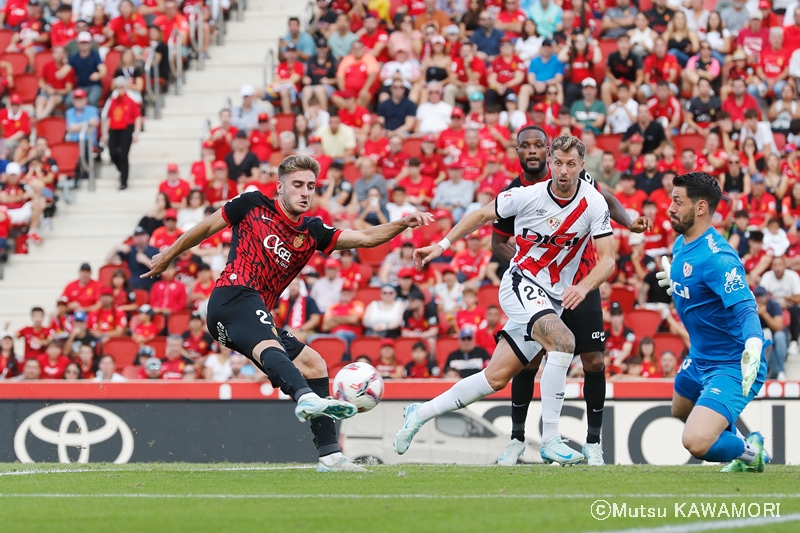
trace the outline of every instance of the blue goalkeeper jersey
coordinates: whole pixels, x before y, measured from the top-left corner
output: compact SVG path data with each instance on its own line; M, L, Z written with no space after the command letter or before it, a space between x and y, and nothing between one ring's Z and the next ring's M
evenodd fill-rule
M678 236L673 247L673 259L670 276L672 281L673 298L678 313L689 334L691 346L690 355L700 368L704 368L721 363L739 365L744 347L745 339L736 314L732 308L737 303L749 300L754 301L754 297L746 282L744 268L737 254L724 238L712 226L699 238L688 244L684 244L684 236Z

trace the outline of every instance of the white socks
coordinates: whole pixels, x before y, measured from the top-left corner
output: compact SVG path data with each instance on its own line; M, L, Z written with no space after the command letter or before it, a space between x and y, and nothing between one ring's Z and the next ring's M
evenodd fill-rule
M334 465L337 461L343 457L343 454L340 452L336 452L319 458L319 461L324 465L329 467Z
M472 403L481 399L486 396L496 392L489 384L486 378L485 370L461 380L447 391L420 406L417 412L421 420L425 422L437 416L463 408Z
M319 398L319 397L316 393L312 392L307 392L309 393L304 394L297 399L298 403L304 400L305 399L310 399Z
M543 425L541 442L545 444L555 438L560 436L559 429L559 420L563 404L567 373L574 354L563 352L548 352L546 364L543 371L540 383L542 410L542 421Z
M744 461L746 463L750 465L756 456L758 451L756 447L750 443L745 441L744 444L744 450L738 458Z

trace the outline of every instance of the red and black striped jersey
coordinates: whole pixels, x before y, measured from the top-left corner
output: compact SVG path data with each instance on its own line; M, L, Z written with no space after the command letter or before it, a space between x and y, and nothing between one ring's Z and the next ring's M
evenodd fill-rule
M260 293L268 309L273 309L282 292L307 264L318 249L328 255L333 249L342 231L326 225L317 217L302 217L299 222L292 222L281 209L277 201L271 200L258 191L240 194L222 207L222 216L232 228L231 248L227 263L216 283L216 287L241 286L252 288Z
M591 239L587 244L581 256L579 268L575 275L573 284L576 284L589 274L597 263L597 255L595 247ZM494 222L494 231L499 234L505 237L510 237L514 236L514 226L515 216L503 219L499 219ZM523 180L525 174L520 174L503 190L532 185L540 182L530 182ZM579 178L600 192L603 192L600 186L588 172L582 169ZM548 168L548 174L542 181L546 181L551 179L551 174Z

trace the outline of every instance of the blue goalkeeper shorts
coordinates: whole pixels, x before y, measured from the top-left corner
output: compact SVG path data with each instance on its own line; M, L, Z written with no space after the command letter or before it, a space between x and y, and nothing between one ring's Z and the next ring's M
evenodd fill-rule
M725 417L732 426L749 402L756 396L761 389L766 379L767 369L767 360L763 353L758 375L747 397L742 395L742 381L741 368L739 364L717 364L701 369L692 358L691 352L684 361L674 381L674 389L679 395L716 412Z

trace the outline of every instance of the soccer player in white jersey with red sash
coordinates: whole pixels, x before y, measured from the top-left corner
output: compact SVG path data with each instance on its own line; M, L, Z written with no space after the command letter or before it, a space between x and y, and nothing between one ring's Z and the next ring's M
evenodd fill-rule
M515 217L516 252L501 282L499 293L500 303L509 320L503 329L496 349L487 367L481 372L460 381L443 394L424 404L412 404L406 408L404 425L395 437L395 451L401 455L408 449L414 436L425 422L437 416L459 409L504 388L515 375L521 371L542 348L547 352L547 362L541 381L543 424L541 454L544 461L571 464L583 461L583 455L566 445L559 434L559 419L563 402L567 371L573 358L575 338L559 317L563 309L574 309L590 291L596 288L612 274L614 267L614 242L607 203L598 191L578 178L584 166L585 147L576 137L561 136L552 143L550 161L552 179L528 187L512 189L501 193L495 201L464 217L439 244L414 251L415 260L421 265L429 263L458 240L485 224L500 218ZM593 237L599 258L595 267L577 285L573 284L583 250Z

